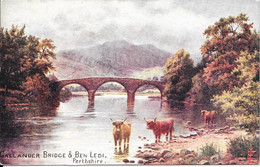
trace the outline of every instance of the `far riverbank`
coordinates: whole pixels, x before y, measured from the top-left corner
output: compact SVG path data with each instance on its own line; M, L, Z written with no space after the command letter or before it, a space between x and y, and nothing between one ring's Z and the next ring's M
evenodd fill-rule
M113 95L126 95L127 97L127 93L126 92L118 91L97 91L95 94L95 96ZM136 91L135 96L141 96L156 97L161 97L161 96L160 92L149 93L145 92L143 93L137 92ZM80 91L82 92L72 92L72 95L77 96L88 96L88 92L84 91Z

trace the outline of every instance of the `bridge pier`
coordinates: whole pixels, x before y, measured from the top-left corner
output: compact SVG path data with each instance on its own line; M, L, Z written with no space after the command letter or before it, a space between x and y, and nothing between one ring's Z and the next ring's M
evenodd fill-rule
M97 91L93 90L89 90L88 93L88 105L90 106L94 106L95 96L95 92Z
M133 90L128 90L127 95L127 105L129 106L133 106L134 105L135 97L135 91Z

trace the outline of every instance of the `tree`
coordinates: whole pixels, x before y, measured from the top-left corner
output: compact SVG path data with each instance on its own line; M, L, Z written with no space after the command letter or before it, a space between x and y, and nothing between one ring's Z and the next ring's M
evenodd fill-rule
M236 17L231 16L227 18L222 18L212 26L210 26L205 30L204 34L207 39L201 49L203 57L206 63L203 74L204 80L209 86L218 88L214 94L218 94L225 90L231 90L234 86L238 86L237 79L235 75L231 72L236 68L237 64L235 63L239 56L241 51L246 51L250 54L256 52L254 51L259 50L259 34L252 30L253 26L253 23L248 23L248 18L245 14L241 14Z
M23 82L27 82L27 77L32 77L38 74L42 79L47 77L45 75L55 68L49 58L55 58L56 56L54 52L55 47L52 40L46 39L40 40L40 39L30 35L29 36L25 35L25 25L19 30L17 26L12 26L11 30L1 28L0 34L1 40L0 44L1 48L0 55L0 87L5 88L5 95L4 100L6 97L9 89L23 90L24 87L22 86Z
M27 55L25 50L27 42L26 39L24 32L25 27L24 27L20 30L18 30L18 28L13 26L11 30L9 31L2 28L1 29L1 45L0 66L0 80L1 88L2 86L5 90L5 95L7 95L9 87L10 88L18 88L21 83L21 68L23 64L23 60Z
M186 95L186 94L190 89L192 85L193 67L193 62L190 57L189 53L183 49L180 50L175 53L175 57L169 57L167 61L165 67L164 73L166 78L167 78L167 82L165 88L164 93L168 99L178 100L181 101L185 99Z
M154 76L152 79L152 81L158 81L159 80L157 76Z
M192 87L188 93L187 92L188 96L185 100L190 102L202 104L210 104L210 99L211 99L213 95L214 89L212 89L204 82L203 78L203 74L202 72L198 72L192 79Z
M243 126L251 130L255 130L259 128L259 94L260 84L258 79L256 79L259 74L259 51L252 54L246 52L242 52L240 58L235 62L239 65L231 72L235 73L239 80L239 85L243 86L236 87L230 91L223 91L221 95L216 95L212 100L215 106L219 108L226 115L231 119L237 121L238 125Z
M241 52L239 59L236 62L237 66L232 72L233 75L235 75L238 81L238 85L239 87L243 86L244 83L251 82L255 82L259 81L259 65L260 65L259 61L260 55L259 56L259 51L255 51L254 53L250 54L247 52Z
M215 106L219 108L224 114L227 117L232 120L236 120L238 125L243 126L252 130L255 130L259 128L259 109L258 111L259 103L259 91L260 87L259 83L253 82L248 82L250 83L246 83L240 88L236 87L231 91L223 91L222 95L217 95L211 100L213 101Z
M166 82L168 80L164 77L166 76L161 76L160 79L161 82Z
M43 76L40 75L40 74L36 74L33 76L28 77L27 76L26 81L23 82L22 87L23 89L24 87L24 92L26 93L26 97L28 97L28 98L31 102L40 104L42 105L50 99L51 97L50 89L49 84L49 80Z

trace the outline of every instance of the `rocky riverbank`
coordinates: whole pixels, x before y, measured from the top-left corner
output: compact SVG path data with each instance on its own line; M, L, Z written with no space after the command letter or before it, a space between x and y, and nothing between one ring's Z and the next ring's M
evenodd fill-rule
M237 129L233 127L224 127L224 128L204 130L206 129L189 129L195 132L187 136L175 136L172 141L156 143L146 144L142 147L139 147L138 153L135 156L141 159L135 163L148 165L151 164L171 164L178 165L205 164L209 165L230 164L236 164L240 165L249 164L258 164L260 160L253 160L250 162L245 158L233 158L231 154L227 152L227 144L231 138L242 136L248 136L249 134L245 131ZM217 148L218 152L214 155L210 156L206 156L202 154L200 148L206 145L206 143L213 143ZM131 161L125 159L124 162L127 163ZM144 138L141 136L140 140Z

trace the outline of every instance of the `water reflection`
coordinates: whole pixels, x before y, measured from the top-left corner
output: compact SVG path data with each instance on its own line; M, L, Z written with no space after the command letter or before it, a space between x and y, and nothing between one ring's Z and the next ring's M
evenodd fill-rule
M118 148L115 148L114 153L115 157L114 155L114 159L118 161L119 160L121 160L128 157L129 153L129 146L125 147L123 149L123 152L121 148L117 149Z
M87 112L94 112L95 111L95 107L93 105L89 105L86 111Z
M161 99L157 99L150 100L149 98L140 96L136 97L134 106L127 107L127 96L114 95L112 96L97 96L95 100L95 106L91 108L87 106L88 100L87 96L81 96L72 98L66 103L61 103L59 107L55 110L51 109L32 109L28 111L18 112L13 111L10 122L6 117L5 122L1 121L1 128L0 149L8 153L25 153L29 152L42 154L44 150L52 153L58 152L65 153L78 151L86 154L90 152L103 153L108 157L105 160L107 164L122 164L122 159L128 158L135 160L134 156L137 152L139 147L143 147L144 144L154 142L154 136L152 132L146 129L146 124L143 118L152 119L156 117L159 119L174 118L174 136L183 135L191 132L183 126L186 121L192 121L192 126L201 126L202 120L199 113L201 108L199 107L196 108L187 106L171 109L167 103L161 103ZM132 131L130 139L129 148L121 150L115 150L114 146L113 131L113 126L109 118L115 120L127 118L128 122L131 122L132 127ZM60 159L51 158L29 159L23 159L1 158L1 162L5 164L22 164L39 165L43 164L54 165L86 165L84 164L74 164L72 160L68 158Z

